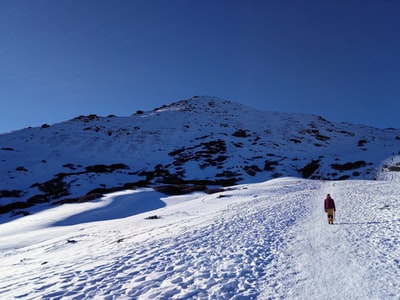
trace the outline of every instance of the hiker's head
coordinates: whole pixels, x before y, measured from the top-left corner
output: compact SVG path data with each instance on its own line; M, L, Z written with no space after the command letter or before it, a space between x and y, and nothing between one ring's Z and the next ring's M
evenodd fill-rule
M330 194L327 194L326 198L327 196L327 198L331 198Z

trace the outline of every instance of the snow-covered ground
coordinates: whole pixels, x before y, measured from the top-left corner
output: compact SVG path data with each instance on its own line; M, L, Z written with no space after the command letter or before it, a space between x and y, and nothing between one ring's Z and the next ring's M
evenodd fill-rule
M199 193L183 196L166 197L149 189L120 192L91 203L69 204L43 211L0 225L0 299L400 299L400 188L397 181L315 181L292 178L283 178L265 182L237 186L218 194L207 195ZM336 200L337 218L334 225L328 225L323 208L323 200L327 192ZM146 219L157 215L159 219Z

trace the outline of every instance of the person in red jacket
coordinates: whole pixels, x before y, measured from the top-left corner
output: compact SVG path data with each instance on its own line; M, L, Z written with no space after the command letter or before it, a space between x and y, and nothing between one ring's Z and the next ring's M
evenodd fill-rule
M334 216L336 209L334 200L331 197L328 193L325 199L324 204L325 212L327 213L328 221L329 224L333 224Z

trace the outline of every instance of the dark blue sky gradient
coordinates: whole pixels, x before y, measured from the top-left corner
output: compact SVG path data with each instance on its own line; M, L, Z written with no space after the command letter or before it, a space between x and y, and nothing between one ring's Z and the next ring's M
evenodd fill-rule
M159 0L115 0L111 1L93 0L0 0L0 98L2 103L0 113L0 132L62 121L81 115L90 114L127 116L139 109L147 110L196 95L211 95L242 103L263 110L318 114L332 121L345 121L381 127L400 127L400 76L400 1L306 0L279 1Z

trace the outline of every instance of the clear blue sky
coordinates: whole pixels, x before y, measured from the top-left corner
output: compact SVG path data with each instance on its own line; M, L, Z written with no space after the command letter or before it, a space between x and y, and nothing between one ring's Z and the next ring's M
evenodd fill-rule
M314 0L241 0L159 0L0 0L0 132L64 121L80 115L90 114L127 116L138 110L147 110L196 95L212 95L264 110L317 114L333 121L344 121L381 127L400 127L400 0Z

